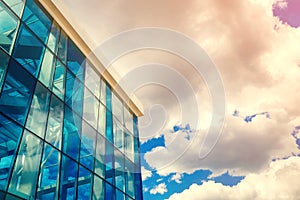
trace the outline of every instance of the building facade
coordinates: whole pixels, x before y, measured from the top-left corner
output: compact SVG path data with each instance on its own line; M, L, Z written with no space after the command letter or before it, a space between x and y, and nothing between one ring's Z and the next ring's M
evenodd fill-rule
M73 39L61 25L38 0L0 0L0 199L81 199L85 200L92 199L123 200L142 199L142 187L140 169L139 144L137 112L112 88L111 81L101 76L98 69L86 56Z

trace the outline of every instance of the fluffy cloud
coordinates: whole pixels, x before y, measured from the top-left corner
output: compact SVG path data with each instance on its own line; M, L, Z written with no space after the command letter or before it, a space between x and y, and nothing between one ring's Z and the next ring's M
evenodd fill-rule
M168 191L167 188L166 184L164 183L162 183L158 185L154 187L154 188L150 190L150 194L155 194L153 195L158 194L163 194Z
M171 177L172 182L174 179L175 182L180 184L181 182L182 184L182 180L180 179L182 179L182 175L178 173L177 173Z
M300 175L299 169L300 169L300 157L291 157L285 160L279 160L270 164L270 166L260 173L256 174L251 174L247 175L245 179L241 181L238 185L231 187L222 185L222 184L211 181L205 182L201 185L192 184L190 188L180 193L173 194L168 200L176 200L187 199L191 200L208 199L255 199L259 200L280 199L299 199L300 197L299 183Z
M141 168L142 178L143 181L151 177L152 176L152 172L146 169L144 169L146 168L142 166Z

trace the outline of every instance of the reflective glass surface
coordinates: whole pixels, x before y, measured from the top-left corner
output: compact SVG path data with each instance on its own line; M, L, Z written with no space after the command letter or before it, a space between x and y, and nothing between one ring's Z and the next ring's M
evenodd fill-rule
M84 80L85 62L85 58L81 51L79 49L73 42L72 40L68 40L67 59L67 65L70 70L79 80L83 82Z
M4 81L4 80L7 68L9 60L9 56L4 52L0 49L0 92Z

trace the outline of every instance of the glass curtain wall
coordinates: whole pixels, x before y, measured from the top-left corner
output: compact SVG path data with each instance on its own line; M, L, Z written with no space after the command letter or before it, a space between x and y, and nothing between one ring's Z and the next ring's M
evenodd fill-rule
M36 0L0 0L0 199L93 199L123 200L142 199L138 133L136 117L95 69L76 45Z

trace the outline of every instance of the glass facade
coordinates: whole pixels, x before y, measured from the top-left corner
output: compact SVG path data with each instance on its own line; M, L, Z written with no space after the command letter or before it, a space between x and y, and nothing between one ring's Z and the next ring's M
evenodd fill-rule
M95 68L75 44L46 11L34 0L0 0L0 199L49 199L138 200L142 199L142 187L140 171L139 142L138 137L137 118L133 113L111 88L109 84L99 75Z

